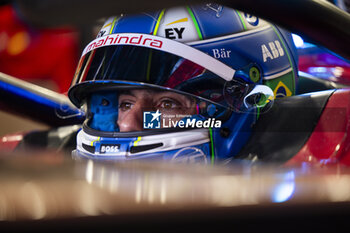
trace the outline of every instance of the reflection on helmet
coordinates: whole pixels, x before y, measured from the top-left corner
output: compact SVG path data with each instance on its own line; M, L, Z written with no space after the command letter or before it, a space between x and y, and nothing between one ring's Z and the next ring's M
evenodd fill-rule
M213 163L234 158L250 137L252 128L259 115L271 107L275 95L280 97L295 94L296 60L296 53L289 33L254 16L215 4L206 4L197 6L179 7L137 15L125 15L108 19L101 29L97 38L87 45L80 60L68 96L75 105L86 109L86 120L77 137L77 148L73 153L75 157L114 160L147 159L162 159L178 162L196 162Z

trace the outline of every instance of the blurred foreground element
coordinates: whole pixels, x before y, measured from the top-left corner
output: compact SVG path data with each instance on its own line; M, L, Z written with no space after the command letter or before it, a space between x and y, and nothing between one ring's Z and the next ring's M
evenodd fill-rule
M22 133L31 131L36 130L45 130L49 128L47 125L36 122L20 117L1 111L0 112L0 117L2 124L1 122L0 133L0 138L6 134L13 133Z
M20 18L11 5L0 6L0 72L8 74L27 81L32 82L58 92L62 93L67 92L72 78L74 74L75 68L80 51L77 31L71 27L56 27L48 29L42 29L34 28L32 25Z
M350 215L350 170L339 166L329 168L311 167L287 168L240 163L227 167L132 162L124 163L98 163L91 161L74 161L66 155L47 152L34 154L0 154L0 228L9 231L21 231L29 229L35 232L50 232L54 230L61 232L73 231L104 232L113 230L142 230L142 232L167 231L173 232L197 229L215 229L222 226L239 229L244 232L252 231L281 232L291 231L304 232L312 230L320 232L333 229L336 225L345 223Z

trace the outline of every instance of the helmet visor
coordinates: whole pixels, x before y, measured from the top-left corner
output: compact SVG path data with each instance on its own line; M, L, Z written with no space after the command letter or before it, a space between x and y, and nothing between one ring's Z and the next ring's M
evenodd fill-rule
M118 81L130 82L130 84L143 83L152 85L185 93L204 98L211 101L224 105L223 90L226 80L225 80L202 66L182 57L159 50L143 47L127 45L120 45L116 46L109 46L96 49L83 56L80 60L72 86L79 84L90 82L95 84L102 83L111 83ZM69 93L74 104L81 105L82 100L87 96L89 89L83 88L73 88L75 93ZM94 88L90 91L97 91Z

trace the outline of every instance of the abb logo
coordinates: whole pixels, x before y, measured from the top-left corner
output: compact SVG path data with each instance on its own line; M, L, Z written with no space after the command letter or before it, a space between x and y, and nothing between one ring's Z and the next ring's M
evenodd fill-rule
M265 62L269 59L273 60L279 57L281 57L285 54L283 49L279 41L275 40L274 42L270 42L268 43L268 47L264 44L261 45L262 53L263 57L263 61Z
M114 35L109 35L103 38L99 38L91 42L84 50L84 51L83 55L99 47L111 45L118 45L116 44L126 45L130 44L131 45L139 45L147 47L161 48L163 45L163 41L148 37L147 35L124 35L116 34Z

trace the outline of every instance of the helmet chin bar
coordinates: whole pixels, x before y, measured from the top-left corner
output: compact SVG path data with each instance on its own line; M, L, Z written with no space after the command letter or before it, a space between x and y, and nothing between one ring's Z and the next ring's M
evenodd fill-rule
M161 159L176 160L185 158L185 148L189 149L189 156L197 159L199 155L209 156L209 144L210 140L209 136L208 129L179 130L180 131L164 134L159 134L155 133L152 135L128 137L100 137L89 134L83 129L77 134L77 147L73 157L83 157L91 159L120 160L143 159L164 157L170 151L168 158L163 158ZM202 159L207 162L207 157Z

